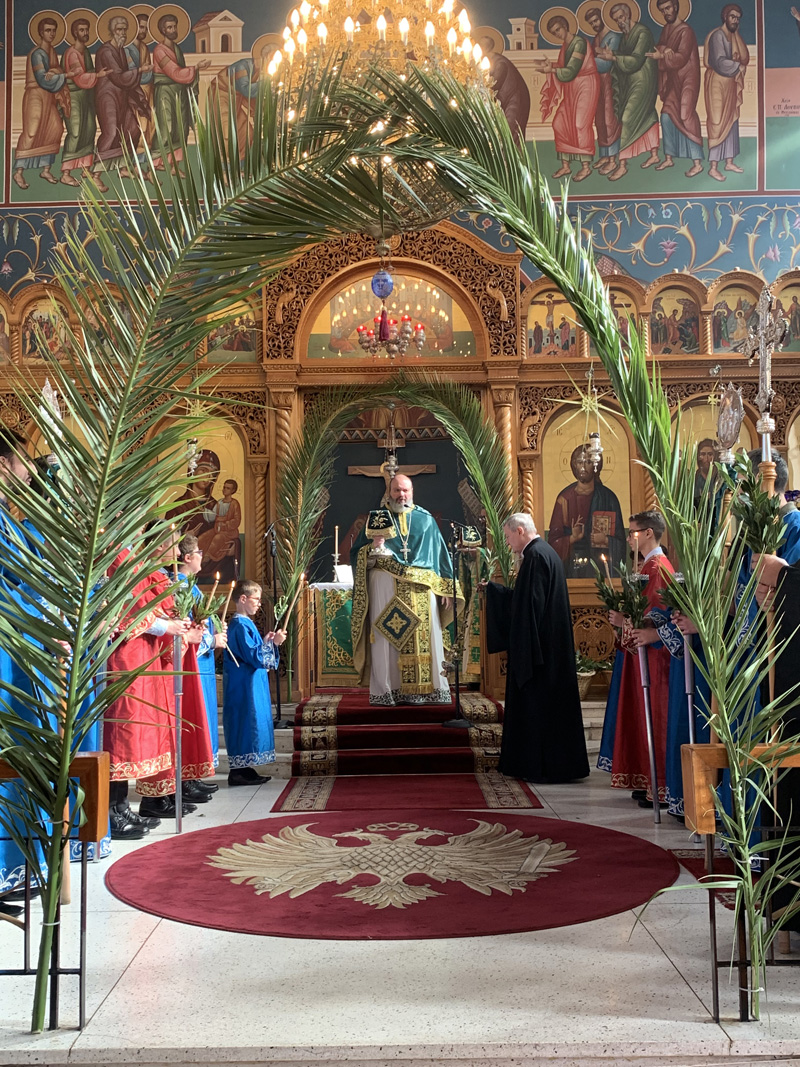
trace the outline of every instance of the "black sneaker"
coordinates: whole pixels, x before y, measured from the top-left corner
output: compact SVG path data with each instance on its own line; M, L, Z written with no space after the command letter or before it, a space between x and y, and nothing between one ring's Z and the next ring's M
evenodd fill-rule
M213 781L199 780L191 780L192 784L201 790L210 794L216 793L219 789L219 785Z
M149 833L149 828L140 821L132 819L133 814L127 802L123 804L112 806L109 811L110 833L112 840L140 840Z

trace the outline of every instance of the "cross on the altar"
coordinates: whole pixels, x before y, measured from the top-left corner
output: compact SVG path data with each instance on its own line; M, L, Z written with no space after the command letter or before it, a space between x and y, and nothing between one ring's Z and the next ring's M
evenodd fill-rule
M750 366L757 357L759 361L759 389L755 402L763 419L769 415L773 398L775 394L772 388L771 361L773 352L781 349L788 333L789 323L777 308L769 287L765 287L760 295L756 309L759 324L755 328L750 325L747 338L735 346L747 358ZM759 433L770 432L758 430Z

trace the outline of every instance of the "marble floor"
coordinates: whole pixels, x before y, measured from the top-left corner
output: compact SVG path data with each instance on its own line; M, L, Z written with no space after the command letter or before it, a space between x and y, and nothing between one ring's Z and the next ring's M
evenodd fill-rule
M738 1023L735 982L723 971L721 1024L711 1021L706 896L684 872L675 890L652 902L637 924L633 911L573 927L492 937L400 942L318 941L243 935L178 924L130 909L106 892L103 879L109 860L90 865L90 926L88 1024L82 1033L75 1028L77 991L72 979L64 980L63 1030L34 1037L26 1033L33 980L0 977L0 1064L247 1063L309 1065L338 1060L355 1067L428 1064L527 1067L542 1064L730 1064L800 1060L800 968L772 968L761 1023ZM668 848L692 847L687 831L667 815L660 827L623 792L610 790L607 776L596 771L584 784L536 787L545 810L520 814L580 821L634 834ZM274 780L259 787L228 789L224 783L213 801L185 820L185 831L270 816L270 807L286 782ZM7 923L0 923L0 959L14 966L22 936ZM77 908L71 908L64 927L65 964L77 945ZM733 913L718 909L723 952L730 944ZM116 857L142 845L116 843ZM149 841L170 832L166 824L151 834Z

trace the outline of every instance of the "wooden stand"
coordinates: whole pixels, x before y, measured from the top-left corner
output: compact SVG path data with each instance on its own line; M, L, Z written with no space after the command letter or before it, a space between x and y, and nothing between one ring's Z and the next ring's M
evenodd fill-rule
M49 1029L56 1030L59 1025L60 980L62 976L77 975L79 983L79 1030L84 1028L86 1020L87 924L88 906L87 882L88 866L88 845L93 842L97 850L108 831L110 758L107 752L81 753L75 756L70 767L70 778L77 778L85 794L83 808L85 822L78 830L77 839L83 846L81 859L79 967L71 968L60 966L60 927L62 901L58 906L50 969ZM30 976L36 974L36 969L31 967L31 913L30 872L25 864L26 890L24 906L23 941L23 966L19 968L0 968L0 976ZM4 761L0 760L0 780L13 780L19 775Z
M681 746L681 755L686 825L688 829L705 836L707 874L714 874L714 844L716 829L716 811L714 799L719 771L728 767L728 756L724 745L718 743L685 745ZM749 1017L750 970L747 946L747 934L744 915L739 913L737 925L737 958L732 962L738 972L739 1004L739 1021L747 1021ZM712 1016L717 1023L720 1019L719 1000L719 969L732 967L731 958L719 959L717 949L716 907L714 890L709 890L709 927L712 987ZM776 755L774 746L762 744L753 747L752 756L762 757L769 752L775 754L770 763L773 770L782 767L800 767L800 751L782 756L779 749ZM795 961L767 961L772 965L793 965Z

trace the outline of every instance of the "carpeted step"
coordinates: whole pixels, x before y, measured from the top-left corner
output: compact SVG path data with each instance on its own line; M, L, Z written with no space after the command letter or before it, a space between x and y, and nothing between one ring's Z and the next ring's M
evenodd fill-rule
M399 748L378 750L372 749L297 751L292 756L292 776L319 775L400 774L439 774L480 773L497 768L499 757L499 748L448 747L427 749Z
M320 690L315 696L298 704L295 716L295 725L300 726L335 725L365 725L440 724L455 716L455 707L453 702L447 705L424 704L393 706L370 705L368 690ZM462 711L473 722L479 725L502 722L502 708L497 702L482 694L473 692L465 692L461 694Z
M294 749L304 751L333 749L344 750L367 749L414 749L463 748L468 737L473 748L476 744L499 747L502 735L502 724L496 723L483 725L477 729L479 736L475 736L475 731L462 728L450 728L435 724L392 724L311 726L294 727Z

